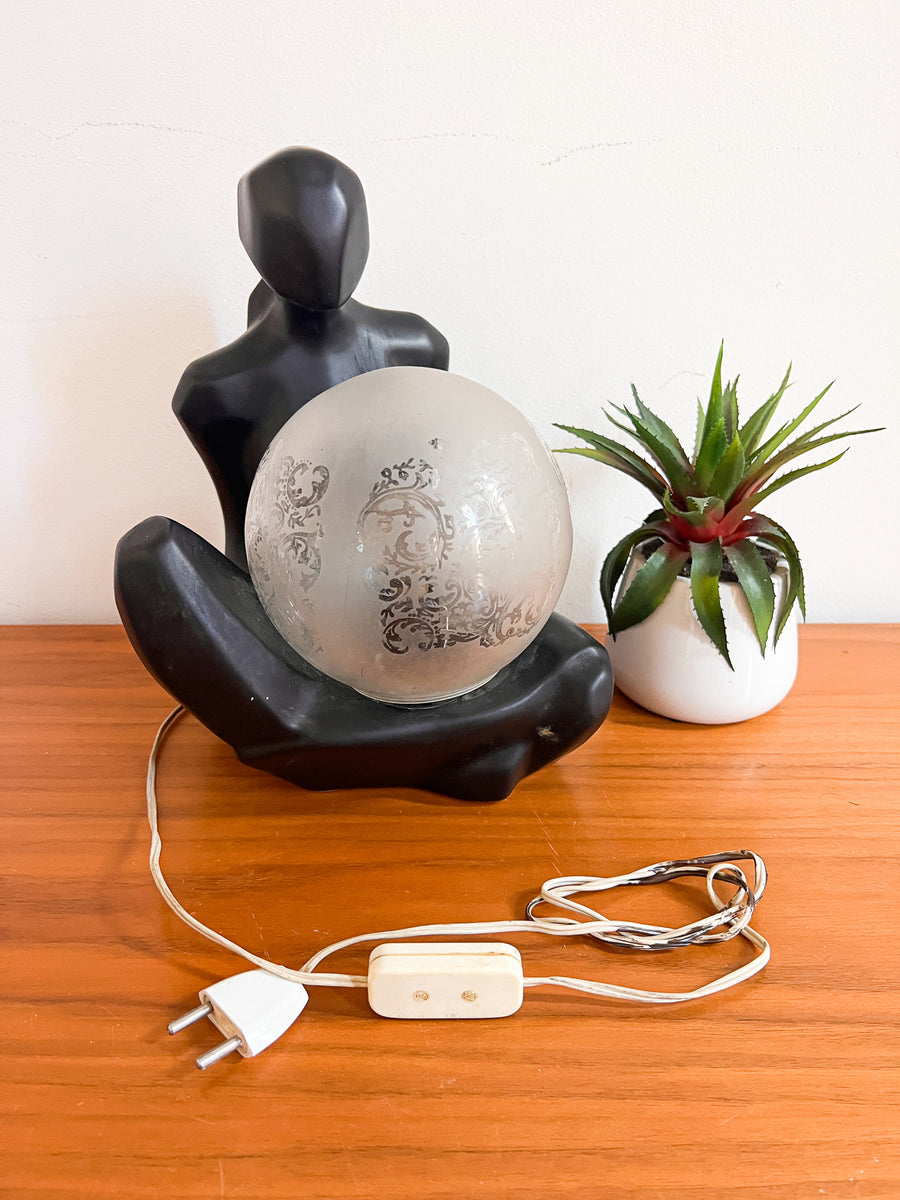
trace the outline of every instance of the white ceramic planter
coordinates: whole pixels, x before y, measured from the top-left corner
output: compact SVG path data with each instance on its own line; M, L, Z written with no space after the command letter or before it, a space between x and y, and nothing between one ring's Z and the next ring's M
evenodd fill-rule
M797 608L795 604L776 649L773 645L775 621L770 632L766 655L762 656L744 594L736 583L721 583L720 588L729 649L734 670L729 668L699 624L693 611L689 579L678 577L662 604L650 617L606 642L618 688L634 702L656 713L682 721L707 724L727 724L755 717L775 707L788 694L797 674ZM775 573L776 611L787 584L787 568L782 567ZM626 588L644 559L633 557L620 584Z

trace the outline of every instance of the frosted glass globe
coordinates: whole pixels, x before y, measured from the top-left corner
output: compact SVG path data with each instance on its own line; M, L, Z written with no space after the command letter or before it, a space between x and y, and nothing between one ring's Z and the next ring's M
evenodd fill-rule
M350 378L309 401L277 433L260 464L249 498L245 531L249 570L265 611L286 641L316 668L372 698L398 704L428 703L458 696L486 682L530 645L546 622L562 589L571 555L572 531L567 495L557 464L530 423L509 403L477 382L431 368L391 367Z

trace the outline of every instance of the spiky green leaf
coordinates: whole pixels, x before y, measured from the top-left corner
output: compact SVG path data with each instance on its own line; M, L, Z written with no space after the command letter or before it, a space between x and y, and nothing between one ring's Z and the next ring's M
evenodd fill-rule
M679 572L690 556L690 552L665 541L658 549L654 551L636 573L630 584L609 616L609 629L613 637L644 620L656 610L665 598Z
M702 446L715 426L721 421L724 429L724 420L722 402L722 365L724 350L724 341L721 341L711 386L710 396L705 415L702 437L700 441Z
M806 439L811 440L819 435L823 430L847 417L859 409L861 405L857 404L844 412L828 419L816 426L810 429L805 431L802 437ZM875 431L877 430L871 430L865 432Z
M579 448L559 448L556 453L573 453L594 459L621 471L643 485L660 501L666 489L666 482L652 466L628 448L615 441L589 431L558 424L557 427L589 443L591 449Z
M750 416L747 421L739 430L741 441L748 459L754 455L765 432L789 384L791 366L790 363L779 387L773 395Z
M672 457L678 461L679 467L684 472L690 472L690 463L686 453L679 439L668 423L646 405L640 398L635 386L631 384L631 390L642 422L660 442L664 444Z
M754 513L741 525L741 531L755 538L762 544L768 546L783 557L787 570L787 585L779 605L776 621L774 644L777 645L795 602L799 604L801 614L805 618L806 613L804 576L798 550L792 538L782 526L760 513Z
M723 557L721 542L717 539L704 543L691 543L691 593L695 613L701 626L729 666L733 669L727 645L727 637L719 589Z
M739 433L735 435L718 464L710 480L708 490L714 496L722 498L726 504L731 500L733 494L743 478L745 467L745 456Z
M740 499L755 493L759 496L761 487L789 462L802 455L842 439L878 431L877 429L840 431L820 437L812 438L807 435L801 436L780 452L747 473L738 493ZM842 456L838 455L822 465L829 465Z
M668 539L669 533L665 523L665 510L656 510L646 518L642 526L626 535L608 554L602 566L600 580L600 589L608 624L611 624L616 587L624 571L631 553L651 538Z
M774 642L776 646L786 625L795 601L798 603L802 617L806 618L805 584L802 566L798 550L792 536L778 525L779 534L770 534L767 539L768 543L781 552L786 561L788 569L788 586L778 614Z
M762 654L765 655L768 633L773 619L775 602L775 591L771 576L761 553L750 539L744 539L724 548L724 553L737 577L740 586L747 600Z
M610 407L622 415L628 420L628 424L613 417L606 409L602 409L604 415L611 424L635 440L643 446L642 442L632 423L632 414L623 406L611 402Z
M833 381L821 392L794 418L781 427L771 438L755 451L752 458L752 463L763 462L769 458L779 446L783 444L808 417L833 385Z
M729 442L733 440L739 428L739 419L737 394L738 376L734 381L729 383L722 392L722 399L723 415L726 436Z
M693 491L700 494L708 492L711 480L720 462L728 447L723 417L720 415L718 420L712 427L705 431L700 450L694 465L693 478Z
M718 522L723 517L725 510L725 504L720 498L713 496L689 496L686 501L686 508L680 508L676 505L670 493L666 493L663 498L663 504L665 512L672 516L677 516L695 528L708 527L711 523Z
M600 579L600 590L608 624L612 627L613 617L613 605L616 587L625 569L629 557L633 550L658 531L648 522L639 528L630 532L613 547L606 557L602 565Z
M612 467L645 486L659 499L660 495L660 489L664 489L664 484L657 485L652 479L639 470L632 467L624 458L607 451L594 448L557 448L554 452L560 454L573 454L592 459Z
M797 468L780 476L767 486L752 495L750 499L754 507L760 502L781 488L807 475L823 469L834 464L841 459L846 452L845 450L827 460Z
M698 396L697 401L697 418L693 450L691 460L692 464L696 462L702 443L703 434L705 419L705 410Z
M637 414L625 409L620 409L634 428L634 436L657 462L673 491L683 497L691 487L691 465L679 440L669 426L642 403L633 384L632 390L638 409Z

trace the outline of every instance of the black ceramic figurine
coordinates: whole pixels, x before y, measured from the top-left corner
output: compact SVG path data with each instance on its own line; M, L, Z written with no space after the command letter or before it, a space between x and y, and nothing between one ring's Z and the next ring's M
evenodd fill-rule
M603 722L611 702L612 676L605 650L574 623L554 613L533 643L488 683L464 696L432 705L389 705L370 699L322 674L291 649L269 621L247 574L242 530L250 485L266 446L285 421L314 396L351 376L386 366L417 365L447 369L448 348L441 334L418 316L369 308L350 299L367 257L368 233L364 195L357 176L337 160L316 150L294 149L275 155L247 174L239 185L240 237L263 278L249 300L249 330L231 345L190 365L175 395L174 408L215 481L225 518L226 556L185 527L161 516L147 519L120 539L115 560L116 600L125 629L149 672L208 728L235 748L240 760L309 789L409 785L468 800L501 800L527 775L583 742Z

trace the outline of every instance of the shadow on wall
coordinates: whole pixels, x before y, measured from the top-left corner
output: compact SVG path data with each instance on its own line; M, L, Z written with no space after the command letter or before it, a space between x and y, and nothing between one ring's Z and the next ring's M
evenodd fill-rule
M221 341L215 331L205 301L193 292L169 289L142 292L138 286L118 301L106 294L87 314L61 320L35 338L33 372L36 407L34 446L22 468L20 517L25 562L17 564L20 594L13 619L35 622L117 622L112 594L112 565L117 538L143 518L156 513L171 515L221 545L221 519L214 491L201 462L171 412L171 399L185 365Z

